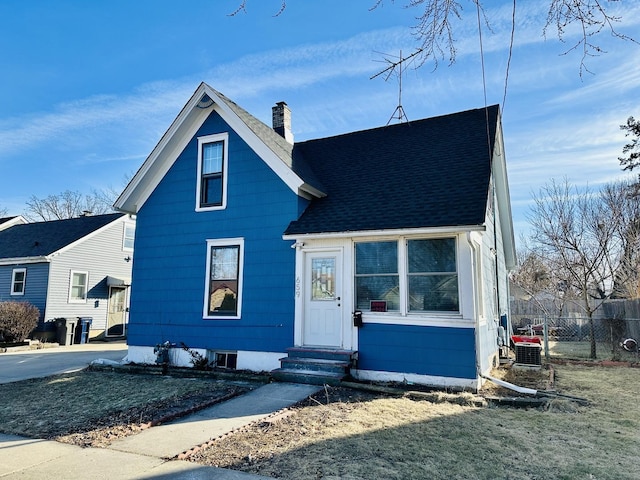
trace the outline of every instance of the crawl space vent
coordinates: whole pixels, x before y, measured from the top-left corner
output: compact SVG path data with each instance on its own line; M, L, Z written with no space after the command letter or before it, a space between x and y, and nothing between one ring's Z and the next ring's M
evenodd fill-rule
M515 363L520 365L541 366L541 346L536 343L516 343L515 346L516 359Z

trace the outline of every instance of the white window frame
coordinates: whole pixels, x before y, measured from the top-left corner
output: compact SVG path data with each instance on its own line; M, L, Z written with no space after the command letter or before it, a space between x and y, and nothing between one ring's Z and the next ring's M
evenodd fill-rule
M195 209L197 212L208 211L222 210L226 209L227 201L228 158L228 134L227 132L199 137L198 138L197 173L196 198L196 205ZM202 172L202 159L203 145L216 142L223 142L222 188L222 192L221 205L205 206L201 206Z
M133 243L135 240L135 223L126 222L123 224L123 228L122 247L123 251L133 251ZM127 229L132 229L133 235L127 237ZM127 246L127 240L130 239L132 243L132 246Z
M462 293L460 283L460 263L459 240L456 235L445 235L443 236L428 237L418 236L403 236L391 238L364 238L354 243L372 243L390 241L397 242L398 269L399 281L399 310L384 312L367 311L363 309L363 314L370 318L421 318L430 318L434 317L449 318L461 318L462 300ZM408 253L407 241L416 240L430 240L443 239L446 238L455 240L456 270L456 276L458 284L458 311L410 311L408 298L409 292ZM354 247L353 268L355 283L356 262ZM353 288L354 290L354 303L357 302L356 293L356 287L354 282Z
M228 320L241 319L242 302L243 282L244 256L244 238L228 238L226 239L207 239L206 244L207 251L206 258L206 267L203 310L203 319ZM209 290L210 286L211 262L211 251L212 247L226 247L229 246L239 246L238 263L238 289L236 301L237 304L236 315L209 315L209 309L210 294Z
M15 268L12 272L11 288L10 295L13 296L22 296L25 294L26 286L26 272L27 272L26 268ZM22 283L22 289L19 293L15 291L15 287L17 283ZM23 277L21 282L16 282L16 275L19 273L23 273Z
M89 271L71 270L69 280L69 296L68 303L87 303L88 296ZM76 275L81 275L85 275L84 292L84 298L81 299L73 297L74 277Z

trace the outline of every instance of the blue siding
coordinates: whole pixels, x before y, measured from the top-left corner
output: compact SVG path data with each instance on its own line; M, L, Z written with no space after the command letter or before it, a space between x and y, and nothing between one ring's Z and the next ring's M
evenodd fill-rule
M382 324L367 324L359 330L359 346L358 369L382 371L471 379L476 379L475 339L473 329L461 328L429 327Z
M137 218L130 318L128 340L130 345L151 346L164 341L183 342L193 348L268 351L283 351L293 343L295 251L290 248L291 242L282 240L282 234L291 220L296 218L300 207L300 200L216 113L212 113L182 153L140 211ZM244 238L244 261L242 318L238 320L204 320L202 314L205 293L206 239ZM197 136L229 132L227 209L218 211L195 212L197 172Z
M49 263L40 263L36 264L21 264L6 266L0 266L0 301L8 301L29 302L38 308L40 312L40 317L39 321L41 325L44 318L46 302L49 267ZM20 296L14 296L10 295L11 289L12 271L17 268L26 268L26 273L25 294Z

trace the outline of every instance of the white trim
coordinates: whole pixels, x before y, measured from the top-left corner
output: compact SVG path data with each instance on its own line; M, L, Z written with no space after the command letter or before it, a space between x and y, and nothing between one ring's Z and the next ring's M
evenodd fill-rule
M76 270L70 270L69 283L68 299L68 303L87 303L88 295L89 273L88 271ZM78 299L72 297L72 292L74 284L73 283L73 277L77 274L79 275L83 274L85 275L84 292L84 299Z
M400 325L414 326L435 327L460 328L474 328L475 323L472 319L466 318L459 314L455 314L438 316L429 311L430 314L416 314L402 315L398 312L394 314L363 312L363 320L364 324L377 324Z
M436 376L407 373L368 370L352 369L351 373L356 379L364 381L385 382L394 382L411 383L442 388L448 388L477 391L480 385L479 379L466 379L451 377Z
M14 268L12 271L12 277L10 287L10 296L24 296L26 288L26 284L27 268ZM15 292L14 289L16 282L15 278L17 273L23 273L22 286L22 291L19 292Z
M228 158L228 132L216 134L198 137L197 168L196 202L195 207L195 211L199 212L206 211L222 210L226 209L227 201ZM204 145L217 142L223 142L223 148L222 181L222 186L221 205L209 206L201 206L201 199L202 175L202 150Z
M287 234L283 235L283 240L306 241L314 239L319 240L337 238L364 238L369 237L373 238L384 237L412 236L429 235L456 235L466 232L480 231L481 232L486 230L486 225L480 225L476 226L460 226L438 227L413 228L405 229L381 230L341 232L313 233L309 234Z
M14 265L23 264L47 263L51 260L49 256L38 256L36 257L16 257L0 259L0 266Z
M207 239L206 244L206 268L204 293L203 304L203 319L210 320L232 320L241 318L243 281L244 253L244 238L237 238L213 239ZM210 255L212 247L223 247L225 246L239 246L238 269L238 289L236 301L237 307L236 315L232 316L223 315L217 316L209 315L209 284L211 260Z

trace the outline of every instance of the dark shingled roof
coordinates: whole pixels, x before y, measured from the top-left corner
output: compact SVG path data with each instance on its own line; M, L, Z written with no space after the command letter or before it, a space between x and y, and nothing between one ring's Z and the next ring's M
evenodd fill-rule
M489 107L332 137L297 143L294 148L294 163L298 157L308 164L322 184L326 197L312 200L305 212L286 229L286 234L302 234L450 226L475 226L484 224L490 177L490 154L494 147L498 117L498 105Z
M123 216L122 212L104 215L88 216L64 220L31 223L20 225L16 225L0 232L0 259L5 258L35 257L49 255L78 240Z

